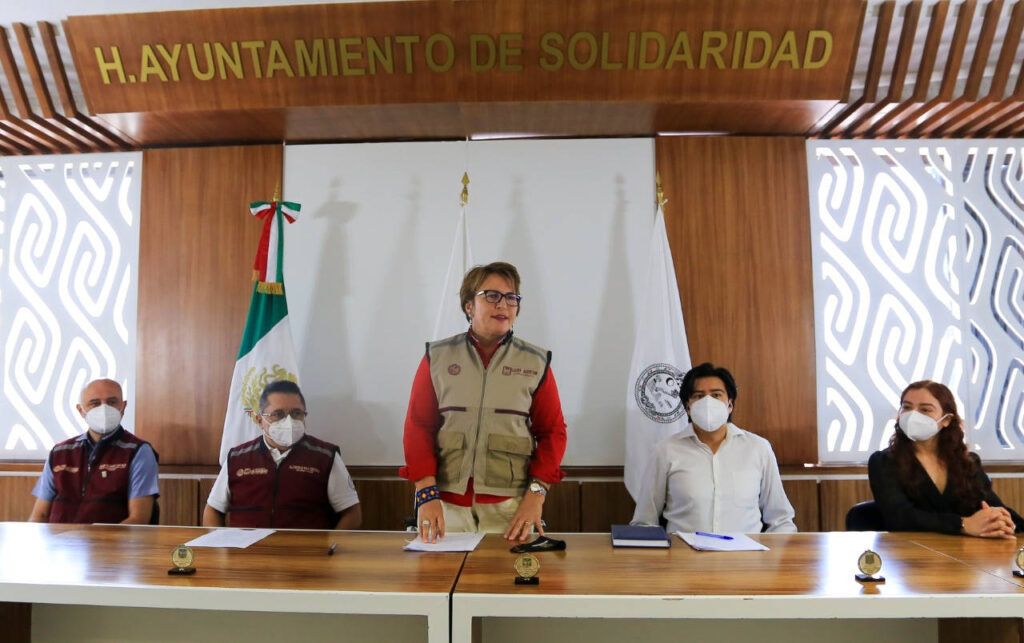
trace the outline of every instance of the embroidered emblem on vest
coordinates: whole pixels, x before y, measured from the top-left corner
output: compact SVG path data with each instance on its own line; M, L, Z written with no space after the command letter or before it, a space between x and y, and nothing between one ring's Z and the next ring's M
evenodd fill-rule
M314 467L299 465L295 465L293 464L288 466L289 469L302 473L313 474L319 474L320 470Z
M461 371L461 367L458 363L454 363L449 365L447 370L450 375L455 376L459 375Z
M533 369L507 366L503 366L501 373L504 376L518 375L532 377L537 375L538 371Z
M53 473L59 473L63 471L66 471L70 473L76 473L79 471L79 467L74 467L66 465L61 464L53 467Z
M249 475L264 475L269 472L267 468L263 467L256 467L252 468L241 468L236 472L236 477L243 477Z
M112 471L122 469L126 469L128 465L125 463L120 463L116 464L103 464L99 465L98 470L107 470Z
M635 385L635 400L640 410L651 420L660 423L671 423L679 419L684 411L681 396L681 388L683 373L670 364L656 363L646 368L637 379Z

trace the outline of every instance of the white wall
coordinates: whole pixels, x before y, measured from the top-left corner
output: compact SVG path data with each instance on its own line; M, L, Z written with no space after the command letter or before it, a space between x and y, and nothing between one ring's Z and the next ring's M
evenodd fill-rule
M626 382L654 209L653 140L608 140L515 141L287 146L284 198L302 203L302 218L286 230L285 270L292 326L299 356L300 379L310 407L309 431L340 444L347 464L397 464L403 462L402 429L411 381L434 323L456 223L461 175L467 166L471 177L469 225L475 259L479 264L503 258L516 264L522 273L524 301L516 333L550 349L570 436L565 465L621 465Z

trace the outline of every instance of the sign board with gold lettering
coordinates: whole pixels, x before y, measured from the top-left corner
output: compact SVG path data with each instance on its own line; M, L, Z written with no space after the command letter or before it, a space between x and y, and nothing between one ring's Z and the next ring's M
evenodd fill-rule
M858 0L586 0L571 3L534 0L494 1L418 1L295 6L70 17L66 26L83 92L92 112L100 115L262 111L256 118L283 117L282 125L320 119L335 107L434 105L439 119L446 106L515 104L606 103L640 106L650 115L662 106L687 105L818 102L818 113L840 100L846 87L857 44L864 5Z

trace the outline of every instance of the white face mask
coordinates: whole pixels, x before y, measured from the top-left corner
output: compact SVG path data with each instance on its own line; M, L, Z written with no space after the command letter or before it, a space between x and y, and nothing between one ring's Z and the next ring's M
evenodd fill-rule
M899 427L907 437L914 441L925 441L936 435L940 429L939 422L947 416L943 416L938 421L917 411L907 411L900 414L899 419Z
M689 414L690 419L696 426L705 431L713 431L718 429L728 421L729 411L729 405L708 395L690 405Z
M305 433L304 422L301 420L293 420L289 415L281 420L270 424L268 429L268 433L271 440L280 446L285 448L289 448L303 437Z
M122 415L119 409L105 404L90 409L85 415L84 419L91 430L101 435L106 435L114 431L119 426L122 419Z

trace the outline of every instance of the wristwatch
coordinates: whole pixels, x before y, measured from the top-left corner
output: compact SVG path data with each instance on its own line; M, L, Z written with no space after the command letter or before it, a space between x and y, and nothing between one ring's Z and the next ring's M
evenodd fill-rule
M538 480L534 480L530 482L528 487L528 491L532 493L536 493L541 495L542 497L547 495L547 490Z

